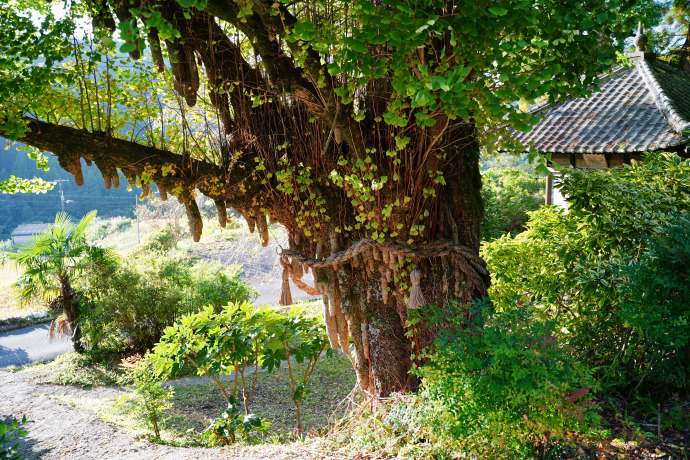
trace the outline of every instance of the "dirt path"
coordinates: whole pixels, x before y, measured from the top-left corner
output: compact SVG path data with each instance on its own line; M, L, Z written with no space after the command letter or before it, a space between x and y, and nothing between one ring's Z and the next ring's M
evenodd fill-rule
M20 453L30 459L84 459L166 459L171 460L194 459L227 459L245 460L310 458L306 456L274 451L258 454L226 449L180 448L149 443L130 436L121 428L104 422L95 416L92 412L59 402L50 395L62 396L70 394L77 396L88 392L90 396L106 398L115 396L123 391L116 388L104 387L89 389L34 384L28 375L0 371L0 418L7 421L13 417L20 419L24 414L30 422L25 429L29 435L21 440Z
M202 258L217 261L227 265L239 265L243 272L243 280L255 288L259 296L254 302L257 305L278 303L280 296L282 267L280 267L278 255L282 248L288 247L286 231L276 226L271 226L269 243L266 247L262 247L256 234L250 234L247 230L242 236L230 241L226 241L210 238L203 239L198 243L194 243L190 252ZM300 290L290 281L293 301L310 300L320 298L317 296L311 296ZM312 285L312 275L306 275L304 281ZM246 225L243 221L242 225L246 230Z

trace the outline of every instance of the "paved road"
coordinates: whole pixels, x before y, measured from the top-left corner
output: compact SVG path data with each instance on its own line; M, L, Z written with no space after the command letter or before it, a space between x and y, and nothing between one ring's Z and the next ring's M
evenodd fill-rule
M12 365L20 366L25 364L42 362L51 360L73 350L71 341L65 340L50 342L48 338L48 331L51 323L45 323L43 324L20 329L0 334L0 368L6 367Z

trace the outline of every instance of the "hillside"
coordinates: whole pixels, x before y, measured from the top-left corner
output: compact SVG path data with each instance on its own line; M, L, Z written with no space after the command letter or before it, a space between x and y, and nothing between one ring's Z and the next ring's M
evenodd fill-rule
M99 171L94 167L89 168L83 163L84 184L81 188L75 184L73 176L61 168L53 155L47 154L49 171L37 170L35 163L21 150L22 144L10 145L0 152L0 179L4 179L12 175L23 178L39 177L49 181L62 181L51 190L43 194L0 194L0 212L3 216L0 226L0 240L8 239L13 229L23 223L33 223L52 222L56 215L62 208L60 185L62 189L64 198L64 210L77 220L93 209L97 209L99 217L113 217L118 216L133 217L137 198L141 190L134 186L130 192L126 188L127 181L121 176L121 186L117 189L106 189Z

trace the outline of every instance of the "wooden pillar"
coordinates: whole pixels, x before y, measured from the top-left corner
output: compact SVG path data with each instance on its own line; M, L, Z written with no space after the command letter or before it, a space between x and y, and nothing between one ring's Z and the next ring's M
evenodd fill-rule
M545 203L547 205L552 205L553 203L553 177L552 173L549 173L546 178Z

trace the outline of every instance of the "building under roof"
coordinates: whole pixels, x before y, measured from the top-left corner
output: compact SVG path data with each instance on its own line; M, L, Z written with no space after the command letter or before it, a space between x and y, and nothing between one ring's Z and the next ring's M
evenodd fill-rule
M590 97L569 99L559 105L547 105L536 108L533 112L542 119L529 133L514 132L516 136L524 146L532 145L541 153L551 153L551 163L585 169L599 169L617 167L629 163L631 159L639 160L642 153L649 151L674 151L683 156L688 156L690 137L690 75L657 59L654 53L645 52L647 38L640 30L635 38L636 52L628 55L632 63L631 67L616 70L602 80L598 92L593 93ZM558 204L559 198L554 190L552 180L547 180L546 204Z
M22 245L29 242L33 236L38 234L43 233L50 229L54 225L49 223L41 223L37 224L22 224L16 227L14 231L11 234L12 245Z

